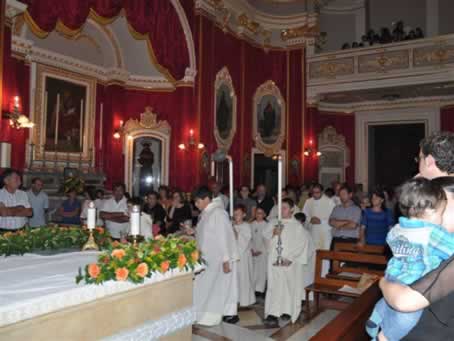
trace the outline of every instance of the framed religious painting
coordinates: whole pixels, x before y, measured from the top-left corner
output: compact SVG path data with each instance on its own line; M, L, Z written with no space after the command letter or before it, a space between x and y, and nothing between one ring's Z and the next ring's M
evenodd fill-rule
M33 142L35 146L35 158L39 160L62 160L67 161L71 156L74 160L87 161L92 161L93 155L95 111L96 80L74 73L38 64L36 78L36 94L33 113L33 120L37 123L33 132Z
M233 85L232 79L226 66L224 67L216 74L215 87L214 116L214 133L218 148L227 152L231 146L236 130L237 102L237 97Z
M267 156L271 156L278 153L280 150L285 137L285 119L286 114L285 109L285 102L278 87L277 87L273 81L269 80L258 87L253 98L253 137L255 140L255 144L257 149Z

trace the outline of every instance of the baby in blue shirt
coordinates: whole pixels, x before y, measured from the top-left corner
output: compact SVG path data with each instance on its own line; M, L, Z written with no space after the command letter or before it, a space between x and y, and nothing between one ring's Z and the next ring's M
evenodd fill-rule
M399 206L404 216L399 218L399 223L392 228L387 236L387 242L391 249L393 256L388 263L385 274L387 280L409 285L437 267L444 260L450 257L454 252L454 234L450 233L441 226L442 216L446 206L446 195L441 186L424 178L415 178L404 183L400 190ZM407 313L396 311L382 298L376 305L366 325L366 329L369 335L374 339L394 341L399 340L409 333L419 320L423 310Z

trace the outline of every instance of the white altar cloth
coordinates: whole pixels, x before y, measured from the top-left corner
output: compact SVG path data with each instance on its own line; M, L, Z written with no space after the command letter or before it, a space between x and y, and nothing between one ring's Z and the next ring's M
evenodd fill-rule
M135 284L127 282L120 282L112 281L99 285L76 284L75 279L79 268L96 261L99 252L74 252L47 256L32 254L20 256L0 257L0 327L76 305L89 302L106 296L126 291L168 279L172 277L184 274L188 271L171 270L164 274L156 273L142 284Z

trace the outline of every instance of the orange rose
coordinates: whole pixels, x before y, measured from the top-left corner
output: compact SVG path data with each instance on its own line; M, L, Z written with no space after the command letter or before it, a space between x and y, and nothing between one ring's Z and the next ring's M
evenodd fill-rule
M111 256L120 260L124 257L126 253L125 250L121 249L114 249L111 254Z
M114 241L113 243L112 241L112 247L116 248L116 247L120 246L120 243L118 241Z
M178 266L180 269L184 268L184 267L186 264L187 260L184 254L180 254L178 260Z
M145 263L140 263L136 269L136 272L139 277L143 278L148 274L149 268L148 270L148 265Z
M103 234L104 233L104 229L103 228L98 226L97 228L96 226L96 229L99 234Z
M96 279L100 273L101 272L100 267L96 264L90 264L88 267L88 272L91 278L95 278Z
M115 272L116 276L116 280L119 281L124 281L128 278L129 272L127 268L118 268Z
M161 268L161 272L165 273L169 268L170 264L170 262L169 261L164 261L163 263L162 261L160 268Z
M199 252L200 251L196 250L191 253L191 257L194 262L197 262L199 258Z

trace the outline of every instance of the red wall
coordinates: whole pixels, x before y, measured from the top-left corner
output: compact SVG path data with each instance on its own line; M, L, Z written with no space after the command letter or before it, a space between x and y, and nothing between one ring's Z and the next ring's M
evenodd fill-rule
M449 131L454 132L454 106L448 106L441 109L440 113L441 117L441 130L444 131Z
M128 90L118 85L105 86L98 84L97 89L95 133L96 159L99 167L101 159L107 179L106 186L124 179L124 157L122 153L121 140L112 139L113 132L119 127L119 121L131 118L138 118L146 106L151 106L161 120L167 120L171 127L170 185L186 190L190 190L199 183L204 183L209 175L200 166L200 152L178 150L177 145L188 138L189 129L194 129L195 135L206 145L209 155L216 149L214 134L214 82L217 73L223 66L227 66L232 77L237 98L237 131L230 152L234 160L235 184L250 183L250 170L246 169L245 158L249 157L253 146L252 125L253 112L252 103L254 94L258 86L268 80L273 80L279 88L287 104L288 140L284 142L283 148L287 150L289 164L292 158L298 158L301 162L302 152L303 96L304 80L302 67L304 60L304 49L288 51L265 51L221 30L211 21L203 16L193 13L190 6L185 6L196 46L196 56L198 68L196 83L193 88L181 87L172 92L157 92ZM2 110L7 110L12 96L19 95L24 106L24 113L28 113L29 91L29 66L22 61L12 57L10 52L10 32L8 28L5 39L3 87L4 91ZM13 142L13 155L12 166L20 169L24 167L26 130L13 131L9 129L7 120L3 119L0 126L0 140ZM103 150L99 151L99 115L101 102L104 108L103 121ZM297 184L302 181L301 173L288 171L290 183Z

